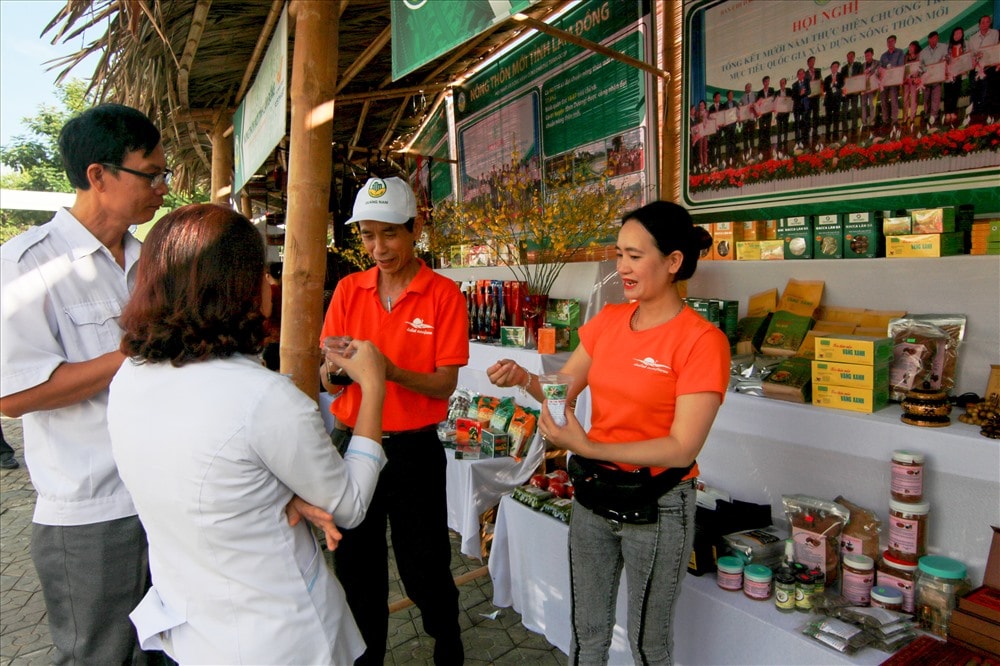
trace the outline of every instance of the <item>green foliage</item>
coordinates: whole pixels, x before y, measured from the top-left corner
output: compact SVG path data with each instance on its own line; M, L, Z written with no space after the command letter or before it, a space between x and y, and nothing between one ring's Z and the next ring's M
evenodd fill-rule
M0 146L0 163L2 167L0 186L4 189L70 193L74 191L65 174L58 149L58 137L62 128L70 118L92 106L94 101L87 96L87 83L77 78L56 87L61 106L39 105L37 115L22 119L28 130L27 134L13 137L9 145ZM45 211L0 210L0 243L5 241L32 226L42 224L51 219L53 213ZM209 201L210 197L207 191L197 190L191 193L168 192L163 205L172 209L188 203Z

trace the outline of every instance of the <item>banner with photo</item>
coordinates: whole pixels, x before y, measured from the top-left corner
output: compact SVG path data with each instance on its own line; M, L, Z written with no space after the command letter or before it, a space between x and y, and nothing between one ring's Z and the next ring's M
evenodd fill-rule
M466 201L489 192L492 173L509 167L515 155L519 166L543 191L546 177L571 177L582 185L608 175L612 187L634 191L636 206L652 198L656 181L654 165L646 158L656 134L649 130L655 110L655 100L648 92L647 74L631 66L540 32L477 72L455 94L455 108L460 196ZM551 23L556 27L646 62L653 61L647 3L640 0L585 0Z
M410 146L409 152L417 155L416 161L418 166L416 175L417 183L418 205L429 208L451 196L453 192L452 174L450 157L449 136L448 105L443 103L438 105L422 128L420 133Z
M803 0L795 2L765 2L750 0L687 0L684 9L683 42L685 131L690 139L682 156L683 200L694 213L715 219L725 215L735 219L774 218L793 209L800 215L827 211L831 202L864 202L865 207L901 208L913 205L948 205L985 197L999 203L995 185L1000 172L1000 109L996 109L1000 79L986 57L977 52L974 36L984 15L996 18L997 0ZM714 111L713 96L720 92L720 109L731 91L733 106L753 105L753 112L727 131L712 135L694 128ZM978 64L966 75L922 81L923 71L938 72L937 61L957 62L965 56ZM907 61L922 63L917 74L905 77L896 86L888 75ZM773 113L758 113L760 98L777 96ZM836 61L841 79L834 82L831 68Z

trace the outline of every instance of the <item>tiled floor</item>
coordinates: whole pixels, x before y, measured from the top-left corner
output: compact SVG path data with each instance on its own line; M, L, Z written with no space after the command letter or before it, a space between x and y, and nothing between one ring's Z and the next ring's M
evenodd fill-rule
M35 493L23 462L21 421L2 417L2 424L5 436L15 449L17 458L22 464L18 470L0 470L0 666L50 664L51 646L42 596L30 555L29 546ZM528 631L520 624L520 616L511 609L493 607L492 602L492 585L487 573L460 586L460 616L467 664L518 664L526 662L545 664L564 664L567 657L539 635ZM395 612L390 616L389 647L385 664L432 664L432 642L422 631L419 611L411 606ZM452 534L452 569L456 577L478 570L483 564L463 557L459 551L459 537ZM397 579L390 584L390 603L400 601L404 595ZM390 561L390 575L395 576L395 568Z

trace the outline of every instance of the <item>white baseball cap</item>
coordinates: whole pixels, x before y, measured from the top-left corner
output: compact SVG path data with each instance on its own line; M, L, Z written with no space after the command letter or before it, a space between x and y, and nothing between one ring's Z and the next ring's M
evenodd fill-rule
M399 177L384 178L370 178L357 194L353 210L353 214L346 224L367 220L395 224L403 224L415 217L417 213L415 196L409 184Z

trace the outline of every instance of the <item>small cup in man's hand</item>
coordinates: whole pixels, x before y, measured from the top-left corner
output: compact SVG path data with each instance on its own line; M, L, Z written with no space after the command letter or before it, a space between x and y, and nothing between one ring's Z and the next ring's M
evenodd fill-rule
M337 364L337 357L350 357L352 354L349 346L352 341L352 336L329 336L324 339L324 357L327 362L327 383L334 385L347 385L352 383L353 381L344 369ZM330 370L330 362L337 366L337 369L333 371Z

